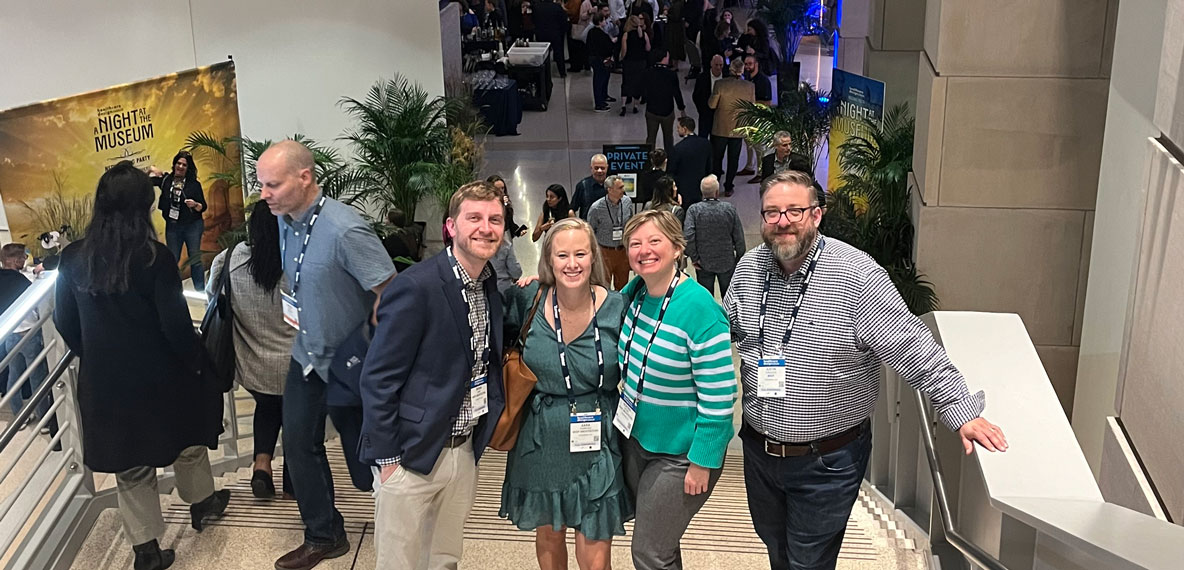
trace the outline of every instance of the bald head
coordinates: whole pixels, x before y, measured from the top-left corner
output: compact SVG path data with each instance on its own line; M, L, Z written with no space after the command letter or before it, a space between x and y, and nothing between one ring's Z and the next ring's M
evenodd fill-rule
M717 54L712 57L710 62L711 74L716 77L721 77L725 66L724 58L721 55Z
M306 169L315 171L315 163L313 155L309 149L303 144L290 139L286 139L275 143L268 147L260 157L258 161L271 160L277 161L277 165L285 166L295 171Z
M271 145L260 156L256 165L256 175L261 187L261 197L275 214L297 216L306 210L319 193L315 178L315 163L311 151L301 143L291 140L284 140Z

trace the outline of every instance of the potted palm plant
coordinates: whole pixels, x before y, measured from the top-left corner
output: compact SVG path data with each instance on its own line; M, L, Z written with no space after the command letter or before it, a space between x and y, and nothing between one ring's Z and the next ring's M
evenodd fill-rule
M910 215L910 191L907 177L912 167L915 120L907 105L902 103L890 109L880 124L862 119L861 134L847 139L839 148L840 185L828 195L826 217L827 233L864 251L886 270L911 311L917 315L937 310L939 302L932 285L917 270L912 255L914 228Z
M350 200L381 210L398 208L414 221L417 206L424 197L431 193L439 165L448 163L452 139L447 121L450 111L461 103L444 97L431 97L423 88L397 74L393 79L375 82L363 100L345 97L339 103L358 123L341 138L352 146L354 166L366 181Z
M779 131L789 132L793 141L793 150L810 158L812 171L820 159L823 149L819 143L827 139L834 118L838 111L838 103L831 98L829 92L816 90L807 82L794 91L781 92L777 108L741 100L736 106L739 110L738 121L741 126L735 130L752 143L768 148L774 146L773 137Z

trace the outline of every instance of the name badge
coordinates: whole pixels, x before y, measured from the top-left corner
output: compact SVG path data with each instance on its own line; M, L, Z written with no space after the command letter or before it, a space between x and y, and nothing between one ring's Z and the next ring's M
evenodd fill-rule
M168 213L168 218L175 221L179 219L180 210L178 206L174 205L170 209Z
M612 230L612 240L618 242L623 239L623 227L614 227Z
M772 397L781 398L786 396L786 378L787 374L786 359L758 359L758 397Z
M571 453L594 451L599 451L601 447L601 438L602 434L601 425L602 416L600 410L594 412L574 413L570 414L570 430L569 445Z
M636 415L636 403L622 393L617 409L613 424L621 433L626 439L630 438L634 424Z
M299 321L299 304L296 298L293 296L281 291L282 303L282 308L284 321L294 328L299 330L300 326Z
M487 377L481 377L472 381L470 391L470 401L474 418L480 417L488 413L489 409L488 402L488 390Z

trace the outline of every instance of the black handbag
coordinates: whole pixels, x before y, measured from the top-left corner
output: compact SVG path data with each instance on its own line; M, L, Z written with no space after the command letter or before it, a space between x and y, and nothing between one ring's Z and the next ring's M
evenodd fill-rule
M206 374L210 382L221 392L227 392L232 389L236 370L233 331L233 313L231 303L231 293L230 274L231 256L228 252L216 286L217 292L208 305L200 327L200 339L206 353Z

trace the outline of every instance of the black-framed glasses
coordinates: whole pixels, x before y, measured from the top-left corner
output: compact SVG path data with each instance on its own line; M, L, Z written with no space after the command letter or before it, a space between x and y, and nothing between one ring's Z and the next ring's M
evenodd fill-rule
M796 223L801 221L805 218L805 214L810 211L820 206L814 205L804 207L793 207L782 210L762 210L762 216L765 222L769 224L778 224L783 215L789 223Z

